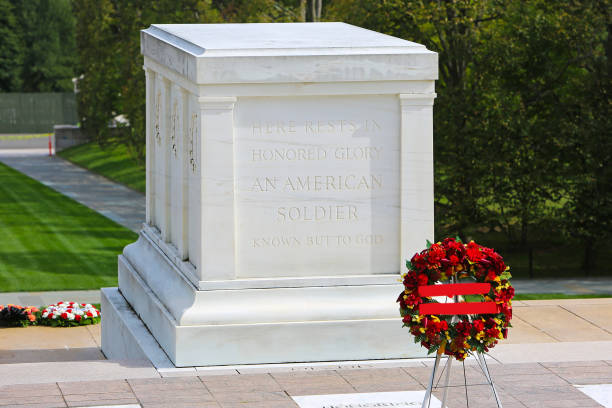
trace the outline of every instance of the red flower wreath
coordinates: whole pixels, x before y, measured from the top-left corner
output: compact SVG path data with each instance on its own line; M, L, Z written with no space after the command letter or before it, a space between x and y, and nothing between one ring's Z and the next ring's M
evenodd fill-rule
M402 276L405 289L399 296L400 310L404 325L409 328L415 339L415 343L419 342L432 353L436 351L452 356L461 361L465 359L470 351L486 352L500 340L507 337L507 332L512 316L511 300L514 295L514 289L509 282L511 275L501 256L492 249L478 245L473 241L467 244L452 238L447 238L414 255L407 265L409 271ZM490 283L491 289L486 295L479 295L482 300L496 303L498 312L493 314L461 315L453 321L453 316L423 315L419 313L419 305L425 303L438 303L433 297L421 297L418 292L418 286L432 285L438 282L449 281L453 276L458 283L466 282Z

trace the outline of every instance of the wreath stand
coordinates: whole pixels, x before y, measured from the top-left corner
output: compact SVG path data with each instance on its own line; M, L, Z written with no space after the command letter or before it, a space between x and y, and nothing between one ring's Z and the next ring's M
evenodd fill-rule
M446 286L444 292L448 295L450 290L455 304L459 303L459 294L474 294L479 292L488 293L488 288L482 289L484 286L477 284L456 284L456 277L452 277L451 284L441 285L427 285L418 287L420 296L427 296L438 293L441 286ZM500 400L491 376L483 353L477 352L472 354L475 358L487 382L491 388L498 408L502 408L502 404ZM438 386L433 387L436 375L439 368L443 352L440 348L437 353L427 390L423 401L422 408L430 408L432 390ZM444 389L440 408L446 408L446 402L448 393L450 378L450 373L453 357L448 355L446 364L440 376L445 375L444 385L440 388ZM463 368L467 407L469 408L469 402L467 390L467 378L465 372L465 364L463 361ZM454 323L458 319L457 314L452 313L452 308L446 307L448 314L453 314L451 322ZM471 303L461 302L465 305L470 303L475 312L479 307L479 303ZM453 304L445 304L445 306L450 306ZM480 305L486 305L482 302Z
M448 393L450 378L450 370L454 356L448 356L445 366L440 375L440 379L445 374L444 384L442 387L434 386L435 378L439 368L442 355L442 353L437 353L434 365L422 405L422 408L429 408L431 401L432 392L434 388L444 388L442 402L440 408L445 408ZM495 387L486 362L484 354L478 352L473 354L481 370L487 381L487 385L491 387L498 408L502 408L502 405ZM469 401L467 398L467 379L465 375L465 365L463 365L465 386L466 388L466 399L467 405L469 408Z

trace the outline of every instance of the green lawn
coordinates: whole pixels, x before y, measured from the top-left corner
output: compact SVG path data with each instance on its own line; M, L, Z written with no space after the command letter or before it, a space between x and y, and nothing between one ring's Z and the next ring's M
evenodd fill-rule
M125 146L121 144L113 144L102 148L95 141L85 144L69 148L65 150L58 152L59 156L91 171L100 174L107 178L125 185L137 191L144 193L146 184L145 179L145 167L139 165L129 154Z
M101 287L117 285L117 256L126 245L136 240L136 234L71 199L0 163L0 292L59 290L97 289Z

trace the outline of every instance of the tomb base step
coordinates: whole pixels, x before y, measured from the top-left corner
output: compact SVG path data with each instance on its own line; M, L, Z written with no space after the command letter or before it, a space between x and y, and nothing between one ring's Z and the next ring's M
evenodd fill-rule
M384 321L370 322L365 321L304 323L267 325L244 325L224 327L175 327L174 334L176 341L173 351L174 355L172 359L163 349L117 288L103 288L102 293L102 350L107 358L114 360L147 360L158 369L181 367L191 367L304 362L375 360L425 357L424 351L416 345L397 339L396 324Z
M109 358L118 359L134 356L142 357L143 346L153 350L152 343L141 338L145 332L151 335L175 367L334 361L397 359L423 357L425 352L414 341L407 329L403 328L395 300L399 292L397 284L288 288L215 290L198 290L159 246L141 233L141 240L127 247L119 259L119 290L115 289L114 296L107 288L103 308L114 312L102 326L102 350ZM131 329L137 323L146 327L146 331ZM154 358L163 360L157 351Z

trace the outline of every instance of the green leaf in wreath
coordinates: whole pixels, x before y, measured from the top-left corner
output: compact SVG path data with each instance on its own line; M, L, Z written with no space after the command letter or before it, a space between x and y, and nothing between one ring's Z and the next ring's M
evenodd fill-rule
M483 300L483 299L482 295L462 295L466 303L467 302L482 302Z

